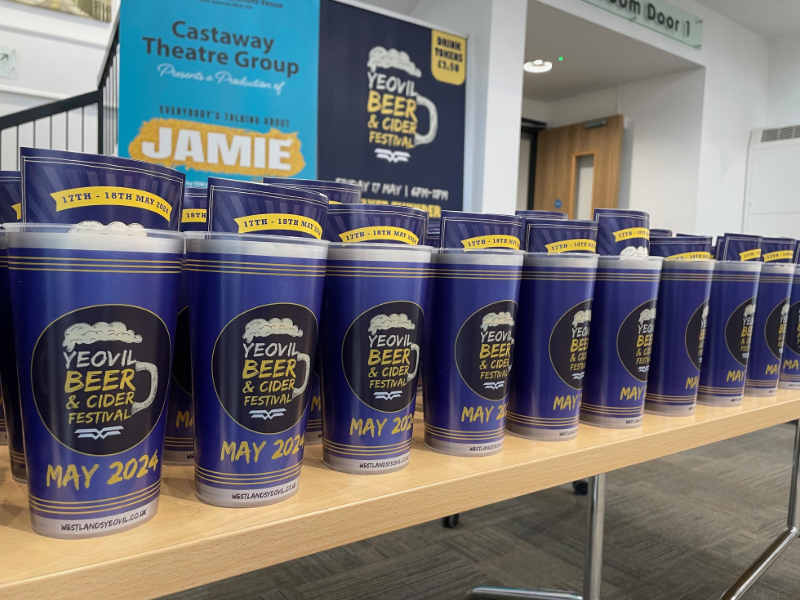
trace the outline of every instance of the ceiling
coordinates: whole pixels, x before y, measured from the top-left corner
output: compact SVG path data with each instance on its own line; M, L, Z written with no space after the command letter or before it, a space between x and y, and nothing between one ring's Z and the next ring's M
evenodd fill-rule
M604 89L626 83L696 68L697 64L572 15L533 0L529 0L528 5L525 61L540 59L553 62L553 70L542 74L524 73L524 98L549 102ZM563 62L558 61L559 56L565 57Z
M359 0L365 3L381 8L408 15L418 6L421 0Z
M771 39L786 34L800 31L800 1L796 0L695 0L700 4L734 21L767 39Z

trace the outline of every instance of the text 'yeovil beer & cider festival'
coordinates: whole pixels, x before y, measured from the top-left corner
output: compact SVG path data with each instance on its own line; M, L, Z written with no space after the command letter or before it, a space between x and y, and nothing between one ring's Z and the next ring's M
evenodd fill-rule
M386 473L409 467L414 421L420 407L426 448L454 456L477 457L501 452L506 432L541 443L575 439L580 424L619 429L641 427L646 411L679 417L693 414L696 403L736 407L750 395L774 395L779 387L800 390L800 247L795 240L729 233L716 238L651 229L647 212L596 208L594 220L569 220L564 212L528 211L502 215L442 211L440 220L412 207L360 203L362 188L348 183L274 178L255 183L209 176L206 188L186 187L184 173L131 159L22 147L19 172L0 172L1 243L0 318L11 342L0 346L0 377L12 476L27 484L32 528L43 535L68 539L106 535L145 523L157 513L163 462L193 467L197 498L224 507L259 506L289 499L298 489L305 444L321 443L326 466L355 476Z

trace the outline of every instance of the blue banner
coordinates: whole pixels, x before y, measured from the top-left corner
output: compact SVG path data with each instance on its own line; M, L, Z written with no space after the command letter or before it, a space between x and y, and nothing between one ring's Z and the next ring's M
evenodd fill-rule
M430 217L439 218L441 210L461 210L463 203L464 138L467 40L462 37L332 0L323 0L321 8L319 85L322 93L319 105L319 157L318 178L360 184L363 190L361 202L411 206L427 210Z
M120 44L119 155L164 165L187 172L187 185L205 185L208 176L215 175L257 180L269 176L314 178L316 174L319 28L320 0L293 0L287 3L268 0L231 0L215 3L202 0L124 0L121 10Z

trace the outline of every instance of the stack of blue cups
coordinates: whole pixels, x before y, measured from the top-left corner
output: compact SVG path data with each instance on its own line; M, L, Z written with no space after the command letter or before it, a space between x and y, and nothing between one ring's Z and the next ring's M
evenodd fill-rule
M523 253L519 251L522 226L520 218L510 216L443 211L441 225L442 247L432 258L427 314L429 322L424 338L424 388L425 444L436 451L458 456L480 456L502 451L506 421L505 415L514 356L518 300Z
M593 306L592 332L590 337L583 398L580 417L583 422L601 427L618 428L640 427L643 421L645 397L656 317L656 308L662 257L649 257L649 214L637 211L608 209L595 209L595 219L598 224L597 248L599 255Z
M595 280L598 258L595 251L598 224L592 221L560 220L525 216L524 220L526 233L526 250L521 282L515 355L517 366L514 370L508 404L506 429L511 433L531 439L554 441L573 439L577 434L589 341Z

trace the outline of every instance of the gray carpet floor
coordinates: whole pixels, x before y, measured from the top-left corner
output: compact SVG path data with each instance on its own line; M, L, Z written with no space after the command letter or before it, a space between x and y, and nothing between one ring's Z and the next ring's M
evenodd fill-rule
M794 427L784 425L608 474L602 600L716 600L782 529L786 516ZM563 486L463 513L456 529L446 529L437 520L166 597L175 600L462 600L467 589L479 585L579 590L581 585L587 498L573 495L571 486ZM800 540L788 549L746 596L747 600L800 599Z

